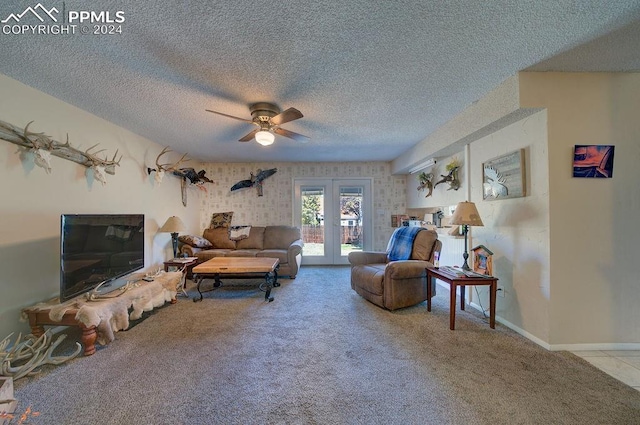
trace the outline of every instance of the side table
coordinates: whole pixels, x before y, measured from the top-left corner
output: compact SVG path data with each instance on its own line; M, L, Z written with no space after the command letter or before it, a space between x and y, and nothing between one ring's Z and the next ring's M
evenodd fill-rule
M192 278L192 270L195 265L197 265L197 257L184 257L182 258L174 258L163 263L165 272L172 271L182 271L183 273L181 283L179 288L186 297L186 278Z
M481 277L476 277L460 276L443 268L439 269L426 267L427 281L427 310L431 312L432 279L438 279L450 285L450 329L454 331L455 327L456 287L461 287L460 295L461 301L460 309L465 311L465 286L470 285L483 285L490 286L490 327L495 330L495 312L496 308L497 278L491 276Z
M185 257L183 258L174 258L164 262L164 270L167 272L172 271L183 270L184 273L186 273L188 277L191 277L191 271L193 267L197 264L197 257ZM170 270L174 268L177 270Z

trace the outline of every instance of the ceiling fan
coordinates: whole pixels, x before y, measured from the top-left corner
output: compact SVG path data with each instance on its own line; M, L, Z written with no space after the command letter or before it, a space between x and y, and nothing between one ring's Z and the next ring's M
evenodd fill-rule
M310 138L301 134L297 133L281 128L280 125L284 124L303 117L303 114L298 110L294 108L290 108L282 112L276 105L266 102L261 102L250 105L250 111L253 118L250 120L207 109L206 111L245 122L255 125L258 127L240 139L240 143L250 141L253 137L259 143L264 146L271 145L275 138L274 133L286 137L290 138L302 143L308 142Z

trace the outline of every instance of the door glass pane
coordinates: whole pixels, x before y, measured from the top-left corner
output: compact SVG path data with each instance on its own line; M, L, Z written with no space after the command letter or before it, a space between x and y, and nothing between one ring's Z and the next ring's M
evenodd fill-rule
M325 192L324 187L301 187L301 198L302 206L301 210L302 216L302 233L304 245L304 256L325 256L325 248L324 244L325 238L325 227L323 209Z
M340 247L340 256L347 256L350 251L363 251L362 237L363 187L357 187L340 187Z

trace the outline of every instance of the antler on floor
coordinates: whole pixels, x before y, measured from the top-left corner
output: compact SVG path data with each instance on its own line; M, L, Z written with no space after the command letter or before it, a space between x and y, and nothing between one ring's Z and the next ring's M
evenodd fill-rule
M19 334L11 349L7 350L12 334L3 339L0 343L0 375L5 376L11 376L14 380L34 373L35 369L46 364L57 365L61 364L75 357L81 352L82 348L81 344L76 342L76 349L71 355L65 356L53 356L53 352L62 342L67 337L64 334L57 337L54 342L49 329L44 334L39 337L33 335L29 335L22 340L22 334Z

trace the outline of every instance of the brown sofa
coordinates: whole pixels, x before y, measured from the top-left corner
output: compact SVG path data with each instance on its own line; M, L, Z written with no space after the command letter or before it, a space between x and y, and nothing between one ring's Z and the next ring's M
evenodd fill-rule
M440 251L442 246L435 231L423 229L417 233L413 242L410 260L389 261L386 252L350 252L348 258L351 265L351 287L360 295L372 303L389 310L393 310L414 305L427 300L426 266L432 266L435 253ZM435 295L435 282L429 282L432 286L432 294Z
M212 228L206 229L203 233L203 238L185 237L179 238L181 242L180 252L189 256L198 258L198 264L215 257L267 257L279 259L278 276L287 276L294 280L301 264L303 243L300 229L292 226L251 226L248 237L240 240L231 240L229 236L229 229L225 227Z

